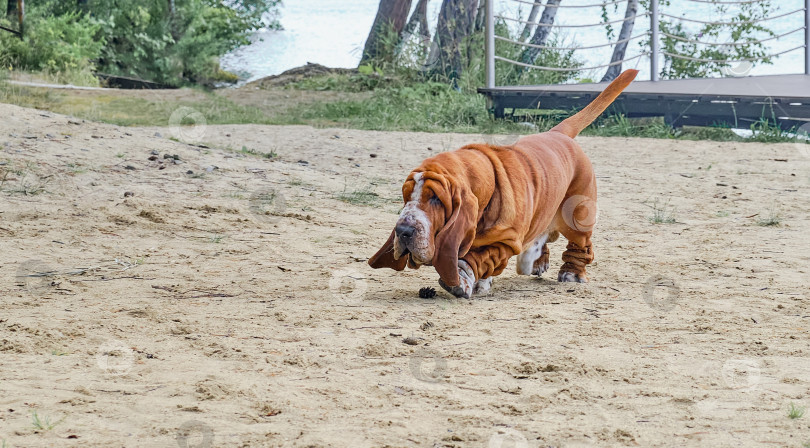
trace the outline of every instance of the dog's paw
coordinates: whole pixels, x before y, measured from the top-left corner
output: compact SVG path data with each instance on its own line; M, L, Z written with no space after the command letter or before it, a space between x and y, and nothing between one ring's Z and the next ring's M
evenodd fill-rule
M546 253L535 261L532 270L532 274L539 276L546 272L550 267L548 254Z
M487 294L490 290L492 285L493 278L491 277L485 279L481 279L476 282L473 291L473 295L483 295Z
M573 272L565 271L560 271L558 275L558 282L568 282L585 283L589 282L587 276L583 274L581 275Z
M471 295L472 291L469 291L461 285L457 286L449 286L439 279L439 283L442 288L454 296L460 298L464 298L469 299Z
M469 299L472 295L476 284L475 276L471 268L467 262L463 260L459 260L458 265L458 269L460 284L457 286L448 286L439 278L439 283L441 287L456 297Z

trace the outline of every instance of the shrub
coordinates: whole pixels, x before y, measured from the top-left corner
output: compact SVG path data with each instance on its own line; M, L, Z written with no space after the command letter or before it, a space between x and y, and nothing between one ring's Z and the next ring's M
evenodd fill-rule
M46 71L51 73L82 72L88 76L97 66L100 71L114 75L131 76L172 85L191 83L209 84L219 80L234 81L233 76L220 69L218 57L239 46L249 43L249 33L263 26L278 27L277 20L266 14L278 6L279 0L174 0L175 10L171 11L167 0L92 0L81 6L75 1L45 0L28 0L27 4L26 34L24 42L9 33L0 33L0 64L35 71ZM270 23L265 23L262 17L271 17Z
M11 33L0 33L0 63L3 67L39 71L74 79L79 78L92 79L92 72L95 68L92 61L98 59L105 42L96 36L101 27L82 13L70 12L57 16L51 15L49 5L30 6L27 13L26 32L23 41Z

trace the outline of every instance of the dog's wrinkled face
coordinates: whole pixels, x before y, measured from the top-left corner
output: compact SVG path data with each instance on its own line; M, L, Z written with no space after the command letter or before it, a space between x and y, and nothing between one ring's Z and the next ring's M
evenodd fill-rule
M423 172L413 172L403 186L403 196L405 203L395 227L394 234L394 258L398 259L409 254L412 263L416 265L431 265L435 250L435 236L444 225L445 213L445 207L440 198L441 192L435 190L441 187L435 182L427 181Z
M475 239L478 202L468 185L461 182L445 172L421 168L409 175L402 188L405 205L389 238L379 251L369 259L369 265L374 268L390 268L400 271L406 267L417 268L422 265L434 266L437 272L446 284L450 286L459 285L459 256L467 253Z

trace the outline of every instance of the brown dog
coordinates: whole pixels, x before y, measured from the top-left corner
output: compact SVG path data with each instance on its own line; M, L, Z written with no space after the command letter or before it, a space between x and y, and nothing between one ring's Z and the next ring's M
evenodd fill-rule
M368 262L372 268L388 267L399 271L408 266L415 269L422 265L433 265L440 276L440 285L455 296L469 298L475 293L489 291L492 277L502 273L512 255L518 255L517 273L525 275L540 275L550 267L547 243L556 240L561 232L568 241L557 280L563 282L587 282L585 266L594 260L591 237L596 218L596 182L591 163L574 138L606 109L637 75L637 70L626 70L591 103L578 113L546 132L521 138L512 146L474 144L427 159L407 177L402 189L405 205L387 242Z

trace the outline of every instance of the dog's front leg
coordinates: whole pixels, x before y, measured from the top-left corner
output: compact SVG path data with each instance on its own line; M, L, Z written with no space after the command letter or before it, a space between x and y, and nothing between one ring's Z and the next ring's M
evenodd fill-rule
M509 246L502 244L497 244L473 249L459 261L459 269L460 285L455 287L448 287L440 280L440 285L446 290L457 297L469 298L475 295L480 295L488 293L492 284L492 278L500 274L508 264L509 258L513 256L514 252Z
M448 286L440 277L439 282L441 287L456 297L469 299L473 295L477 281L474 272L468 263L463 259L458 260L459 286Z

